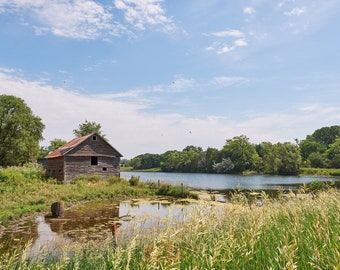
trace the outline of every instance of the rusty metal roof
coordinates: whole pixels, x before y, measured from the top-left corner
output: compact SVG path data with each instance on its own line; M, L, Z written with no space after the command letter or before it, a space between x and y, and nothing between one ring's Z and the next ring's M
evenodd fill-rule
M73 149L73 148L81 143L94 134L90 134L88 135L76 138L70 141L64 145L60 147L54 151L50 153L45 157L47 158L54 158L63 156L64 154Z

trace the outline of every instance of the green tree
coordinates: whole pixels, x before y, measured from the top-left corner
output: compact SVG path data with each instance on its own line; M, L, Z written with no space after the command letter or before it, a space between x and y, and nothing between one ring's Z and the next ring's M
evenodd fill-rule
M93 121L89 121L85 120L85 122L80 124L79 123L78 129L74 129L73 132L76 137L80 137L85 136L92 133L96 133L102 137L105 138L106 135L102 133L101 126L100 124Z
M255 169L259 161L259 156L254 145L250 143L248 138L244 135L240 135L242 136L237 136L232 139L227 140L222 150L222 158L227 158L229 157L234 165L233 171L238 173L242 173L243 171Z
M313 140L324 145L328 147L330 145L334 143L337 138L340 138L340 125L333 125L335 126L325 127L321 128L314 131L314 133L310 136L314 139Z
M47 147L41 147L40 149L39 158L43 158L51 152L52 152L62 146L67 143L67 141L60 139L55 139L51 141L50 140L50 145Z
M326 154L328 158L330 161L330 166L333 168L340 168L340 138L337 138L334 143L330 144L329 148L326 152Z
M278 165L279 161L275 150L275 145L269 142L263 142L258 145L257 146L257 151L261 159L261 161L259 165L258 170L263 172L266 174L277 174L278 170Z
M275 150L277 157L277 163L278 161L277 168L277 173L281 175L297 175L299 172L301 164L301 156L300 151L298 146L288 142L284 143L277 143L275 146Z
M34 115L31 110L22 99L14 96L6 95L0 95L0 166L9 166L22 164L28 162L34 161L37 159L39 152L39 143L43 138L42 133L45 127L40 118Z
M136 169L143 169L156 168L160 167L161 157L161 156L157 154L153 154L147 153L145 154L139 155L135 157L131 160L131 164L133 164L133 168Z

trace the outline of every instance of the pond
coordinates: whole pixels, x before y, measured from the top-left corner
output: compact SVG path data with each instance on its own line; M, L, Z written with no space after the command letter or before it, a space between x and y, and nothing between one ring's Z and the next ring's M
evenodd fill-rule
M157 182L158 180L171 184L183 184L195 189L216 190L236 189L238 188L254 190L276 190L281 188L290 189L296 189L297 185L310 182L314 180L329 181L331 180L340 181L339 177L302 176L286 176L254 175L250 175L242 176L244 175L216 174L190 173L175 173L153 172L121 172L121 177L128 179L132 176L139 176L141 181L145 182L150 181Z
M186 212L196 204L187 200L178 201L170 201L166 198L159 198L156 200L135 200L118 202L109 200L85 203L67 210L62 218L51 218L42 215L17 225L15 227L5 228L0 232L0 254L7 251L25 247L29 244L29 248L27 248L27 256L34 258L45 252L50 252L55 256L59 256L65 251L65 247L80 243L85 243L91 241L112 241L121 244L130 239L137 234L142 235L144 234L155 233L166 225L177 224L184 221L186 216Z

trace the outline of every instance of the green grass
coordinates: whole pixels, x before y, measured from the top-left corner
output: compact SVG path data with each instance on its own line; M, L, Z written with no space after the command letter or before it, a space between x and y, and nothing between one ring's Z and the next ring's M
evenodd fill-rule
M121 200L121 199L153 196L157 194L158 190L157 184L152 182L144 183L139 181L139 177L133 177L129 180L122 178L112 177L105 180L100 176L87 176L81 175L73 179L73 184L57 184L55 180L51 179L46 180L44 176L44 172L41 167L35 164L30 164L22 167L10 167L6 169L0 169L0 225L5 225L16 219L33 213L49 211L52 203L58 201L63 201L66 207L82 201L109 199ZM175 196L175 193L167 192L162 195ZM186 196L190 194L186 187L184 195ZM171 189L177 189L173 185Z
M265 199L265 204L261 207L250 206L243 200L237 200L233 203L229 203L220 208L207 205L199 206L187 215L186 221L176 226L168 226L161 231L150 235L139 235L123 244L113 245L111 238L106 242L93 242L71 247L74 256L70 256L65 246L65 253L63 258L48 262L43 256L40 260L33 261L23 258L24 251L18 251L14 254L8 254L0 257L0 269L251 269L340 269L340 194L338 190L330 189L313 195L305 194L275 200Z
M300 168L300 174L303 175L310 175L327 176L340 176L340 169L322 168L309 168L303 167L305 168Z
M138 169L134 170L133 167L120 167L120 171L123 172L160 172L162 171L161 168L157 167L158 168L141 169Z

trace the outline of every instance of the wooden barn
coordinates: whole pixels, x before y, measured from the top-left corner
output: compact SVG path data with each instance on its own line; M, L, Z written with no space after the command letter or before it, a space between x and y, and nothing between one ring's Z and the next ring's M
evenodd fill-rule
M50 153L46 157L46 173L49 177L53 177L59 181L70 182L75 176L82 175L100 175L106 178L110 176L120 176L120 168L119 166L122 155L104 139L96 133L94 133L82 137L76 138Z

